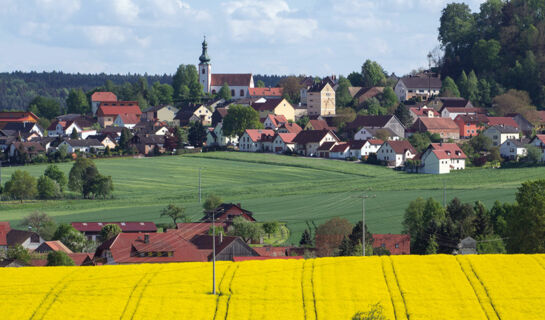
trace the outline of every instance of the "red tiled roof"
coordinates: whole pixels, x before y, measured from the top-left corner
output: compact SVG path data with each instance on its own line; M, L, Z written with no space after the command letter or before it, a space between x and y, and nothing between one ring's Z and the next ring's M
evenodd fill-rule
M455 119L453 120L457 121L461 121L464 123L478 124L483 123L487 123L489 118L486 115L482 114L475 114L473 115L457 115Z
M408 109L416 115L420 117L423 116L428 116L428 114L427 113L431 111L432 112L434 116L438 117L440 116L439 112L432 108L422 107L412 107Z
M101 116L100 117L109 115L112 116L122 114L130 114L141 115L142 113L138 105L138 101L120 101L116 102L105 102L101 103L99 107L97 112L97 116Z
M254 247L254 250L262 257L280 257L287 256L287 249L290 247L281 247L265 246L263 247Z
M448 159L466 159L467 157L465 154L457 144L453 143L431 143L429 147L433 149L434 151L438 151L442 152L446 155ZM443 156L440 152L441 156ZM438 155L438 153L435 154Z
M280 115L268 114L265 120L268 118L272 123L275 128L277 128L282 124L288 123L288 121L285 117L284 115Z
M253 97L254 96L264 97L271 96L282 96L283 92L283 88L249 88L249 95Z
M6 246L8 245L7 240L7 235L8 233L11 229L9 222L0 222L0 246Z
M117 97L114 93L110 92L94 92L91 97L91 101L96 102L113 102L117 101Z
M223 86L226 82L230 87L235 86L242 86L249 87L252 79L252 74L216 74L211 74L211 86Z
M372 234L374 240L373 245L374 248L383 247L389 250L392 255L410 254L410 235L406 234Z
M118 117L120 117L124 125L125 124L137 124L139 121L139 119L137 115L135 114L119 114Z
M267 98L265 102L255 102L251 103L251 107L255 109L257 111L272 111L281 103L286 99L283 98Z
M315 119L313 120L309 120L310 125L312 126L313 130L329 130L331 129L328 124L325 120Z
M293 141L297 135L297 133L278 133L277 136L279 136L281 140L285 143L289 144L293 143Z
M212 226L212 222L200 222L196 223L177 223L177 229L169 230L167 232L179 232L184 239L188 240L192 238L196 235L203 234L207 234ZM215 222L215 228L222 228L226 231L227 225L225 222Z
M377 139L371 139L367 140L370 144L375 145L381 145L385 142L383 140Z
M293 141L299 144L315 143L319 142L329 133L334 137L336 141L340 141L339 140L335 134L331 131L325 130L304 130L300 132L299 132Z
M115 224L119 226L123 232L156 232L157 228L154 222L72 222L71 225L77 230L81 232L100 232L103 227L108 224Z
M420 132L428 130L454 130L458 132L459 128L457 124L450 118L431 118L421 117L413 124L412 129L416 131ZM421 124L423 127L422 129Z
M541 141L541 142L545 144L545 134L538 134L534 137L536 138Z
M82 266L88 257L90 261L93 257L93 254L87 253L69 253L68 256L73 260L75 265L78 266Z
M416 151L409 141L405 140L401 140L403 141L387 141L386 143L390 145L390 146L396 154L401 154L405 153L406 150L410 150L411 154L416 154Z
M269 136L273 137L275 133L274 130L266 129L247 129L245 132L247 133L251 140L255 142L260 141L264 139L268 136Z
M287 122L280 126L280 128L284 128L290 133L294 133L296 134L302 131L302 129L297 123L293 122L294 123Z
M490 126L501 125L508 126L516 128L518 128L518 125L516 121L511 117L488 117L488 123L486 123Z
M233 261L236 262L248 261L257 260L270 260L274 259L289 260L297 260L304 259L304 257L302 256L252 256L241 257L235 256L237 257L233 257ZM257 251L258 248L252 248Z
M0 122L23 122L28 121L32 122L36 122L40 119L36 115L29 111L1 111L0 114Z
M344 142L345 143L340 143L335 145L331 150L331 152L344 152L351 147L350 146L348 143Z
M60 241L56 240L57 241L46 241L39 246L36 250L38 252L57 251L61 251L67 253L74 253ZM46 250L45 246L46 247L47 247L51 250Z

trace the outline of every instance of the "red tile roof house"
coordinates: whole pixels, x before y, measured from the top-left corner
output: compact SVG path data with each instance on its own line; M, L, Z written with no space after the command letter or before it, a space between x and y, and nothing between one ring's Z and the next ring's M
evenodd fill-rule
M356 140L350 141L350 156L358 159L367 158L371 154L375 154L385 141L378 139L370 139L368 140Z
M366 140L366 137L361 137L357 134L359 130L363 128L370 129L389 129L394 132L396 136L401 137L405 137L405 128L403 125L395 115L372 116L368 116L358 115L354 121L347 124L347 128L349 132L354 134L354 140Z
M265 141L270 141L274 138L275 132L274 130L266 129L247 129L244 133L239 140L239 151L249 152L266 151L262 143Z
M283 94L283 88L270 87L267 87L263 88L250 88L248 89L250 98L259 98L263 97L270 98L281 98Z
M6 251L8 248L19 244L25 248L32 251L39 247L44 241L37 233L30 231L11 229L9 222L0 222L0 251Z
M488 120L487 125L490 126L495 126L499 125L508 126L516 128L519 128L519 126L515 119L511 117L488 117Z
M406 234L373 234L373 248L381 248L385 249L389 251L391 255L410 255L410 235Z
M93 117L97 112L99 107L102 102L115 102L117 101L117 97L114 93L110 92L96 92L91 95L91 100Z
M460 138L470 138L477 135L484 130L485 126L488 122L489 118L485 115L481 114L477 114L473 115L458 115L453 121L458 125L460 132Z
M105 127L113 125L118 115L122 114L125 115L132 115L136 116L139 121L142 113L138 105L138 101L119 101L117 102L105 102L101 103L96 114L98 119L99 124L104 128Z
M450 173L451 170L461 170L465 169L465 161L467 157L457 144L453 143L432 143L422 154L420 158L421 160L421 166L418 170L418 172L430 174L443 174Z
M417 152L411 144L406 139L401 141L387 141L383 143L381 147L377 151L377 159L381 161L385 161L388 166L395 167L399 167L403 166L407 160L412 159L416 156Z
M339 142L340 140L333 131L329 130L304 130L297 135L293 141L295 142L295 152L307 156L318 156L318 149L326 142Z
M205 216L200 221L207 222L212 222L214 216L214 221L219 222L228 222L232 221L236 217L241 217L248 221L255 222L256 220L253 216L253 212L242 208L240 203L236 204L230 203L222 203L212 212L206 213Z
M453 107L447 107L443 106L440 111L442 119L443 118L449 118L453 120L459 115L469 115L482 114L486 114L486 110L482 108L475 108Z
M23 123L28 122L37 123L39 119L39 117L29 111L1 111L0 114L0 122L14 122Z
M294 123L287 122L280 126L277 131L279 133L292 133L296 134L302 131L303 130L297 123L293 122Z
M101 229L106 225L111 224L115 224L119 226L124 233L153 233L157 232L157 228L154 222L149 222L72 222L71 225L77 230L83 233L89 240L96 241L98 240Z
M326 121L322 119L310 119L304 129L307 130L329 130L336 131L336 128L334 127L330 127Z
M35 249L35 252L40 253L46 253L54 251L61 251L68 254L73 252L60 241L56 240L57 241L46 241L42 243L39 247Z
M330 158L333 159L345 159L350 157L350 144L346 142L338 142L330 151Z
M408 131L410 134L418 132L421 133L430 132L431 134L438 133L442 139L451 139L458 140L460 137L460 129L456 123L452 119L448 118L418 118Z
M330 157L330 153L333 148L336 144L336 142L334 141L329 141L321 144L319 148L317 150L317 156L321 158L328 158Z
M409 110L413 120L413 124L418 118L423 117L429 117L427 118L439 117L441 116L439 112L432 108L428 107L425 105L418 107L410 107Z
M272 148L273 152L278 153L293 152L295 148L295 144L294 140L297 135L297 133L277 133L272 143Z
M268 114L267 117L262 120L265 129L271 129L276 131L282 125L289 122L288 121L283 115L280 115Z

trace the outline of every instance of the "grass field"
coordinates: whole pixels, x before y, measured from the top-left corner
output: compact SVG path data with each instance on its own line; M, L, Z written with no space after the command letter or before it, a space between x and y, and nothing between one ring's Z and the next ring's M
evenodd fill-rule
M541 255L431 255L423 256L342 257L300 260L281 260L230 262L218 262L216 266L216 283L218 295L212 295L212 263L182 263L79 267L46 267L0 268L1 287L5 293L0 301L0 315L2 319L245 319L295 319L299 320L336 319L351 319L355 313L369 311L372 305L381 305L385 319L452 319L479 320L542 319L545 311L545 257Z
M201 217L202 210L198 200L198 168L201 168L203 200L208 193L219 194L225 201L237 203L254 212L258 221L279 220L287 223L290 230L290 243L296 243L305 227L305 220L314 220L319 223L332 216L343 216L354 222L361 219L361 200L357 197L363 193L377 196L366 201L367 224L373 233L396 233L401 231L401 219L408 202L418 197L433 197L442 202L444 190L448 200L456 196L465 201L481 200L490 207L495 200L513 201L515 192L520 183L530 179L545 178L545 167L516 169L470 169L445 175L418 175L395 171L383 167L323 159L314 159L265 154L216 152L181 156L146 158L128 158L95 160L101 173L112 176L115 188L113 200L72 200L9 202L0 203L0 221L7 220L16 225L23 216L35 210L40 210L54 217L57 222L90 221L150 220L157 222L168 222L167 218L159 218L160 210L168 204L173 203L185 206L190 217L197 219ZM46 164L12 168L2 168L2 182L6 181L15 169L26 170L37 177L43 173ZM58 166L68 174L73 163L63 163Z

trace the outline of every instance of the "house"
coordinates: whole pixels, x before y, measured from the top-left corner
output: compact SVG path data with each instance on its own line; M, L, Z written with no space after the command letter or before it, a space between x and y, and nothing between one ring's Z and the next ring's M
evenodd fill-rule
M132 132L135 134L146 134L165 135L169 135L170 133L169 128L165 122L157 121L142 121L137 124L132 128Z
M135 118L139 121L142 113L138 105L138 101L119 101L115 102L102 102L99 106L96 114L98 119L98 123L103 127L112 126L118 115L132 115L131 117Z
M167 105L161 106L150 107L144 110L142 114L142 119L145 121L157 121L174 122L175 116L180 110L171 105Z
M460 254L464 255L469 254L477 254L477 241L471 237L466 237L459 242L457 246L457 250L454 251L455 254Z
M420 98L426 100L433 96L437 96L440 92L442 86L442 82L440 78L434 76L428 75L430 76L410 76L399 79L395 87L394 86L394 91L398 97L400 101L404 101L409 100L413 98Z
M534 124L522 115L520 114L508 114L505 116L513 118L513 120L517 123L518 127L526 136L530 136L535 128ZM529 119L533 121L537 120L534 118ZM537 117L537 112L536 115Z
M391 255L410 255L410 234L372 234L373 240L373 248L380 248L385 249L389 251Z
M260 97L269 98L281 98L283 95L283 88L279 87L280 88L272 87L274 88L269 87L265 87L263 88L250 88L248 89L249 93L249 97L254 98L262 98Z
M211 125L212 121L212 112L207 108L203 105L192 105L183 108L176 114L175 120L178 121L180 126L186 126L193 122L202 122L203 126L207 126Z
M370 139L368 140L354 140L350 142L350 156L359 159L369 156L371 154L375 154L385 141L378 139Z
M336 128L332 127L330 127L328 123L323 119L312 119L307 122L307 123L304 129L305 130L327 130L336 131Z
M241 151L248 152L265 151L264 147L262 146L262 142L267 141L273 139L275 134L274 130L266 129L247 129L244 133L239 140L239 150ZM272 151L271 149L266 151Z
M405 137L405 128L403 125L395 115L372 116L368 116L358 115L355 120L347 124L347 129L351 131L354 135L362 128L382 129L385 128L389 129L394 132L396 136Z
M538 134L531 140L530 144L537 147L541 149L545 149L545 134Z
M34 252L41 253L46 253L54 251L60 251L68 254L73 253L73 252L60 241L56 240L57 241L46 241L44 242L34 250Z
M59 138L55 137L39 137L41 138L36 138L31 141L32 142L38 143L44 148L46 153L51 152L49 151L55 150L59 143L61 142Z
M346 142L342 142L335 144L329 153L329 157L332 159L345 159L349 157L350 157L350 144Z
M11 158L23 156L28 155L29 159L41 154L45 153L45 149L40 143L36 142L12 142L9 147L9 157Z
M102 134L92 135L88 136L87 139L94 139L100 142L104 147L104 148L108 147L111 151L113 149L117 146L116 143L116 139L117 135L110 134L106 134L100 133Z
M11 229L9 222L0 222L0 251L6 251L7 249L16 245L20 245L24 248L32 251L39 247L44 241L36 232L21 230Z
M283 123L278 129L277 132L280 133L294 133L296 134L303 130L297 123L293 122L285 122L287 123Z
M295 144L294 140L297 135L297 133L285 133L277 132L277 133L272 143L272 150L276 153L293 152L295 148Z
M456 123L452 119L448 118L425 118L421 117L416 120L408 131L411 133L417 133L415 132L423 133L428 132L432 134L439 134L442 139L451 139L458 140L460 137L460 129Z
M453 120L457 125L459 129L460 133L459 133L461 138L470 138L477 135L485 129L485 126L488 122L488 117L482 114L475 114L473 115L459 115Z
M416 156L417 152L411 144L406 139L401 141L385 141L377 151L377 159L381 161L385 161L389 166L398 167L402 167L407 160L412 159Z
M122 127L117 127L111 126L107 127L101 128L99 132L102 134L105 134L115 137L118 137L114 139L118 140L121 135L121 133L123 129Z
M305 110L306 110L307 100L308 95L307 94L308 90L315 84L315 82L314 78L310 77L306 77L300 81L300 87L301 85L300 93L300 97L301 105L305 106Z
M317 156L318 149L323 143L328 142L339 142L340 140L333 131L329 130L303 130L297 134L293 141L295 142L295 152L307 156Z
M211 125L215 127L218 123L222 122L225 117L228 113L228 108L226 107L219 107L214 110L214 111L211 119L212 123Z
M375 139L383 137L387 137L389 141L390 140L398 140L402 137L399 136L389 128L374 128L362 127L354 136L354 140L364 140Z
M500 151L500 155L504 158L511 160L516 160L527 155L527 145L531 142L527 139L518 140L516 139L507 139L501 144L499 149Z
M122 127L130 129L134 128L140 121L140 118L135 114L118 114L115 118L113 125L115 126Z
M519 139L520 135L520 130L516 127L500 125L496 125L487 128L483 133L486 136L492 140L493 146L500 146L504 142L509 139L515 140Z
M447 107L443 106L440 111L442 119L443 118L449 118L453 120L458 116L461 115L469 115L484 114L487 112L483 109L481 108L474 108L452 107Z
M293 107L286 99L282 98L268 98L264 101L257 101L252 103L251 106L254 109L259 113L260 118L265 118L269 114L280 115L284 116L288 120L295 121L295 111Z
M423 117L432 118L441 116L439 112L432 108L428 107L425 105L417 107L411 107L409 108L409 112L411 115L413 122L412 120L413 124L418 118Z
M282 115L268 114L263 120L262 122L264 126L265 129L271 129L276 131L281 126L288 122L284 115Z
M9 122L26 123L30 122L32 123L36 123L39 121L39 117L38 117L33 113L29 111L0 111L0 123L3 122Z
M443 107L454 108L474 108L474 107L470 100L464 98L456 97L437 97L434 102L438 102L436 103L439 104Z
M307 110L309 116L335 115L336 113L335 96L334 83L330 77L326 77L321 81L313 85L308 89L306 94Z
M238 142L238 138L236 135L232 137L225 136L222 129L223 125L222 122L218 122L214 128L209 128L207 135L206 146L218 146L223 147L229 145L236 145Z
M101 229L106 225L111 224L118 225L121 229L123 233L153 233L157 232L157 228L154 222L149 222L127 221L125 222L72 222L71 225L73 227L77 230L81 232L86 236L88 240L97 241L99 237Z
M336 141L329 141L322 143L318 148L316 153L318 157L323 158L328 158L330 157L330 153L333 148L336 144Z
M421 160L421 167L418 171L422 173L435 174L439 174L450 173L451 170L461 170L465 169L465 161L467 157L457 144L453 143L432 143L422 154L420 158Z
M382 94L384 90L384 87L349 87L348 89L351 96L356 102L357 105L360 106L366 101L371 98L376 97Z
M164 153L165 151L164 145L166 140L164 135L142 134L135 134L131 140L131 144L134 145L139 153L144 155L148 155L153 152L157 153Z
M199 83L202 85L204 93L210 93L215 94L219 92L222 87L226 84L228 85L233 99L244 98L249 96L249 89L254 87L254 82L252 74L212 74L212 69L211 60L207 52L208 45L205 38L202 44L202 53L199 59L200 62L197 69L199 72Z
M253 212L242 208L240 203L235 204L231 203L222 203L212 212L206 212L204 217L200 221L206 222L210 222L214 221L219 222L232 222L233 219L237 217L241 217L246 220L251 222L255 222L256 220L253 216Z
M105 147L101 142L95 139L75 140L70 139L66 139L59 144L59 147L65 144L69 153L79 152L90 153L88 152L95 153L99 151L104 151Z
M63 118L54 120L47 129L48 136L53 137L59 137L70 136L75 129L78 134L78 137L85 139L90 135L96 135L96 130L92 128L93 124L91 120L86 118L79 115L74 116L76 117L70 118Z
M14 136L21 137L27 140L31 138L31 136L43 137L44 130L36 123L32 122L0 122L0 129L5 135L10 136Z
M507 126L515 128L520 129L518 125L518 124L513 117L488 117L488 120L487 125L490 126Z
M114 93L110 92L96 92L91 95L91 102L92 112L93 116L95 116L101 103L106 102L117 102L117 97Z

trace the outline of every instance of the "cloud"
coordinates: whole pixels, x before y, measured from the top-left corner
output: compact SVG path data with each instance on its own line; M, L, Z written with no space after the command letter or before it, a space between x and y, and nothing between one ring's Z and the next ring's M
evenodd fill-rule
M92 44L102 46L116 46L128 43L133 44L137 44L142 47L147 47L150 43L150 37L139 37L135 35L131 28L115 26L97 25L98 26L88 26L83 28L84 33Z
M119 18L123 19L127 22L131 23L136 21L138 17L140 9L138 5L137 5L131 0L111 0L111 4L116 14Z

